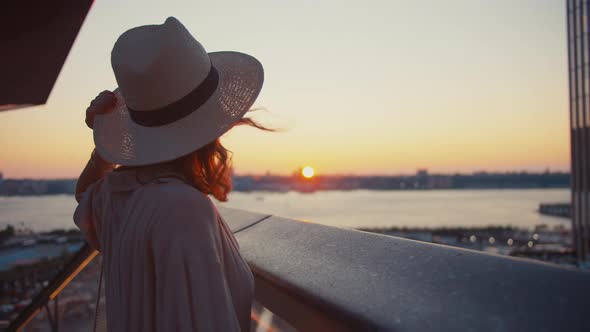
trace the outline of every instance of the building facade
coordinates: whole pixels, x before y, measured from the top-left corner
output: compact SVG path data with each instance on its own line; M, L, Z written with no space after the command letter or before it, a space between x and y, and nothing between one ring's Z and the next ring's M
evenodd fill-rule
M590 11L589 0L566 0L568 48L569 90L571 138L572 206L572 228L574 239L574 248L580 263L589 262L590 230L590 130L590 22Z

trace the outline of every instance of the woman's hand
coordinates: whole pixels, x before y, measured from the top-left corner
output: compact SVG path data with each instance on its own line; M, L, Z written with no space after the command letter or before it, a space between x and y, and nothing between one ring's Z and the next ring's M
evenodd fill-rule
M104 176L109 171L111 171L116 166L105 160L104 160L94 149L86 166L82 172L76 184L76 199L79 201L86 190L89 186ZM93 127L95 115L107 113L113 110L117 100L115 94L112 92L104 90L90 104L86 111L86 117L85 121L88 127L92 129Z
M96 114L102 114L107 113L113 110L116 104L117 100L115 95L112 91L105 90L98 95L90 104L86 111L86 117L85 122L89 128L93 129L94 119Z

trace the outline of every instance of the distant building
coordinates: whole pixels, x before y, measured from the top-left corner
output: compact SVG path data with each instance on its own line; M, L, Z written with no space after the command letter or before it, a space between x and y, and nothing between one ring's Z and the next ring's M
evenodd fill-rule
M416 173L416 178L414 183L414 187L417 189L427 189L428 187L429 178L429 174L427 169L418 169Z
M571 135L571 160L572 176L571 180L572 196L572 225L574 246L579 262L589 262L590 224L590 142L590 23L588 19L590 12L589 0L566 0L567 12L567 24L568 46L570 117Z

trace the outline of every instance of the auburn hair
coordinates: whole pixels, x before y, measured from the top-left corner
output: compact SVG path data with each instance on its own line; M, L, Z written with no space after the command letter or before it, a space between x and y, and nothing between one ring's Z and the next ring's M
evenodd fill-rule
M177 172L181 174L197 189L207 195L211 195L220 201L227 201L227 197L232 188L232 153L223 146L219 138L208 144L189 154L166 163L166 166L170 166ZM266 131L276 131L273 129L267 128L250 118L242 118L233 126L248 125Z

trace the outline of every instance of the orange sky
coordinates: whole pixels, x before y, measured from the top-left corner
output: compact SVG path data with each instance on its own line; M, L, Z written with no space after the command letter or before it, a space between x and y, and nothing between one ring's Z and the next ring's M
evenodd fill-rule
M205 5L192 1L150 2L140 1L118 2L105 0L95 2L46 106L0 113L0 170L8 177L74 177L79 173L92 148L91 132L83 124L83 113L90 100L101 90L116 87L109 61L111 47L120 33L133 26L163 22L170 15L178 17L209 51L236 50L252 54L262 61L266 72L265 87L255 106L267 107L268 111L257 114L262 123L286 129L280 133L267 133L240 127L223 138L233 153L237 174L268 172L287 175L302 165L313 165L318 173L361 174L388 174L413 173L416 168L427 168L433 172L569 169L569 142L567 88L567 59L564 4L560 1L455 0L451 1L375 1L369 6L357 1L276 1L264 0L239 3L220 1Z

